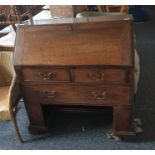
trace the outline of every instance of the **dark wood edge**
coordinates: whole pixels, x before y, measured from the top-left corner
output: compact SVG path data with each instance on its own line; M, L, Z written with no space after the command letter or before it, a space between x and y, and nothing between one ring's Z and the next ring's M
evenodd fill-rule
M10 33L8 32L9 33L5 32L0 32L0 38L5 36L6 35Z
M46 68L55 68L55 69L57 68L61 68L66 69L64 68L68 69L67 68L73 69L80 68L86 68L84 69L88 68L88 69L93 67L93 69L97 68L96 69L102 68L103 70L103 68L108 69L108 68L113 69L125 69L134 68L134 66L120 66L116 65L118 66L114 65L73 65L75 64L71 65L73 64L69 65L63 65L65 66L61 65L44 65L40 64L32 65L15 65L14 63L14 67L17 68L26 67L35 68L35 67L40 69L41 68L45 69Z
M0 46L0 52L3 51L12 51L13 52L14 51L14 47L4 46Z

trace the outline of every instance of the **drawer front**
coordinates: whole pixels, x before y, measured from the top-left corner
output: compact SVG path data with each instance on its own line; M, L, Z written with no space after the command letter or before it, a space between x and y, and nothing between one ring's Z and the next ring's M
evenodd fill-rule
M70 75L68 70L62 68L58 69L40 68L24 68L23 71L23 75L24 81L52 81L50 82L55 81L70 81Z
M80 82L97 82L114 83L125 83L129 82L128 80L126 71L122 69L75 69L73 72L74 77L75 81Z
M130 104L131 101L130 88L126 87L121 87L117 86L111 87L113 86L104 86L106 87L99 86L89 85L91 86L84 85L80 85L80 86L73 84L53 84L49 85L43 84L45 85L39 85L23 86L24 88L24 95L26 95L29 100L33 99L40 103L45 104L71 104L76 105L74 104L80 105L78 104L85 105L107 105L126 104ZM31 98L29 97L32 96Z

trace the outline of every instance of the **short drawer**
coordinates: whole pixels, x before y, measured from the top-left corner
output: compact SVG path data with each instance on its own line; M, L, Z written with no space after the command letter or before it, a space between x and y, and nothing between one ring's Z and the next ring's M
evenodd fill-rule
M32 100L44 104L66 104L73 105L77 104L86 105L110 105L108 106L119 104L119 105L124 104L130 104L131 102L131 95L130 88L126 87L114 86L116 87L108 86L103 86L105 87L90 85L91 86L84 85L80 85L80 86L73 84L53 84L49 85L43 84L45 85L38 85L24 86L24 93L27 97L27 98L31 100L30 96L33 98Z
M23 71L23 75L24 81L70 81L70 75L68 70L61 68L56 69L44 68L24 68Z
M73 72L74 80L77 82L97 82L114 83L125 83L129 82L128 80L128 76L126 71L122 69L74 69Z

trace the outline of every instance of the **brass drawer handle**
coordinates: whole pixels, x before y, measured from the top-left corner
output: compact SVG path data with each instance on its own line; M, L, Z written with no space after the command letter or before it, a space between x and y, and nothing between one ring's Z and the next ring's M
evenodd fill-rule
M94 98L98 100L105 99L107 93L104 91L100 94L98 94L94 91L92 91L92 94Z
M44 93L47 97L48 99L55 98L56 97L58 93L56 91L52 91L48 92L49 91L44 91Z
M103 81L104 79L105 74L100 72L96 72L94 73L90 73L89 76L91 79L91 80L98 81Z
M50 72L46 71L42 71L44 72L40 72L39 71L38 76L44 80L53 80L54 79L55 73Z

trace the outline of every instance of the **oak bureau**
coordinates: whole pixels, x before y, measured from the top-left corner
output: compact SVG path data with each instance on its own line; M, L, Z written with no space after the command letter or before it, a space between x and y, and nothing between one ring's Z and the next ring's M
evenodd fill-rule
M14 59L14 67L18 77L25 105L30 122L29 131L46 131L47 129L43 113L42 106L43 104L54 105L68 105L95 106L99 107L104 106L113 107L113 131L114 135L122 137L134 136L133 121L133 117L134 87L134 77L133 73L134 67L134 54L133 31L133 23L131 15L121 15L110 16L94 17L77 19L73 18L52 20L48 25L23 25L18 27L15 46Z

